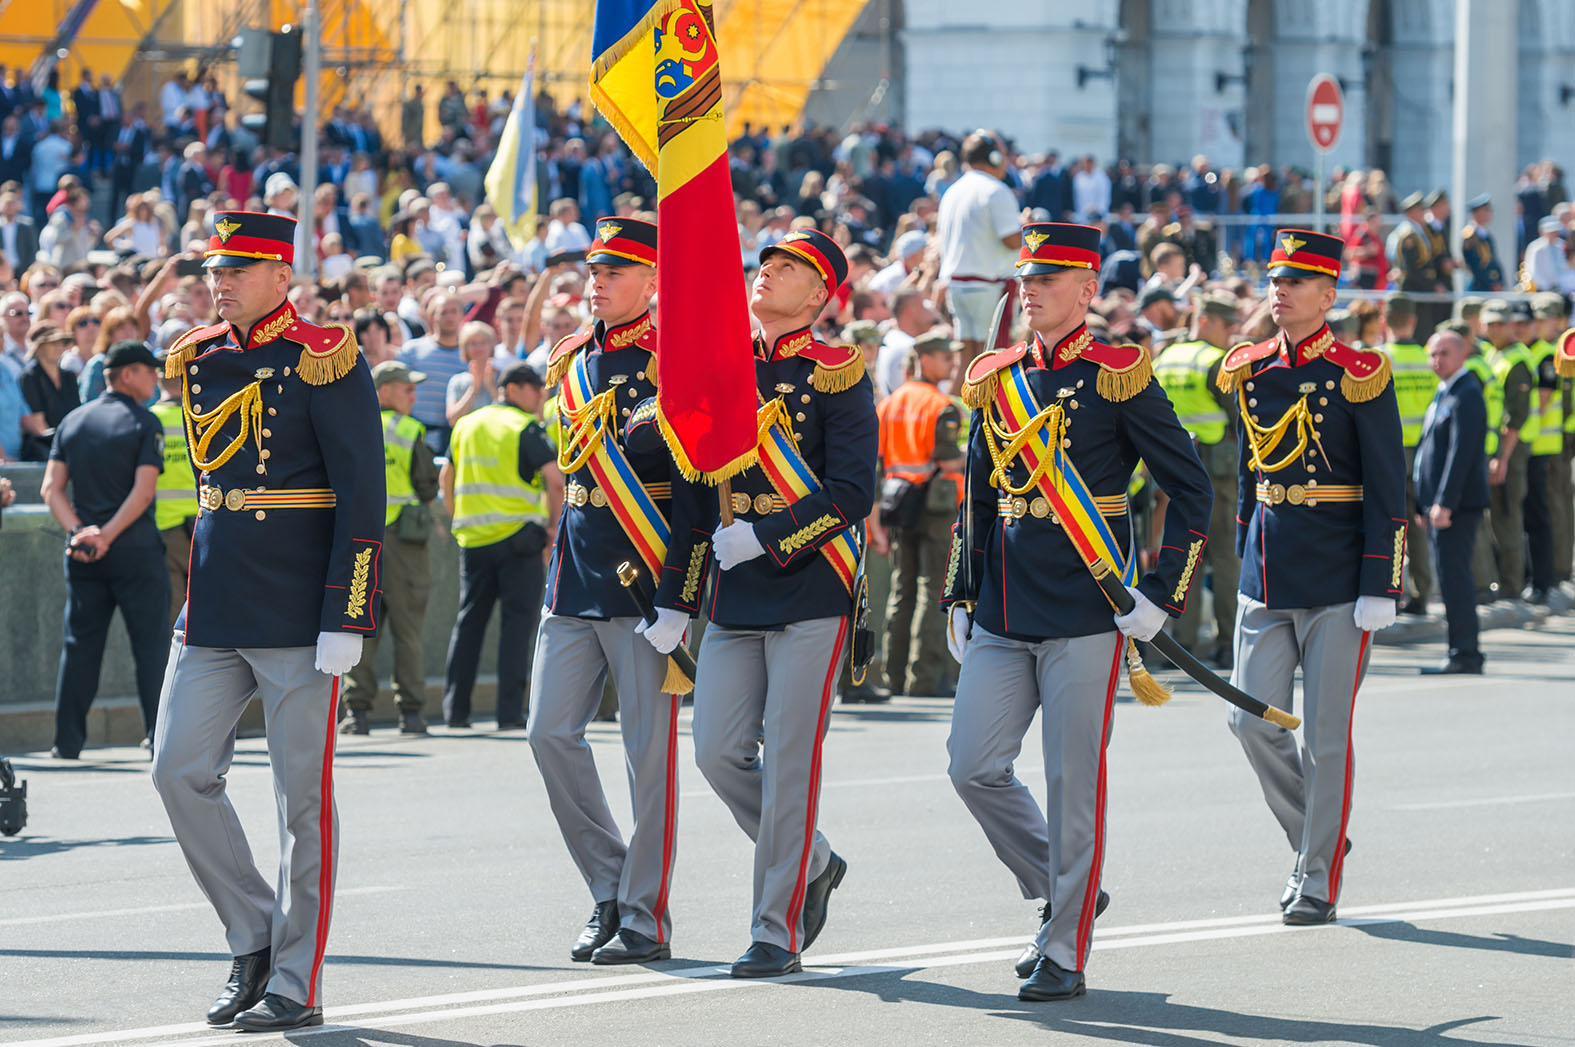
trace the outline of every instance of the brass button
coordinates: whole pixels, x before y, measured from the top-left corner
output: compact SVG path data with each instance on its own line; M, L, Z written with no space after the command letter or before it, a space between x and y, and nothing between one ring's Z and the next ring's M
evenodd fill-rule
M194 364L190 366L189 371L190 374L194 375L198 374L198 366Z
M1052 523L1058 525L1060 524L1060 520L1058 515L1052 513L1049 517Z
M1320 423L1324 421L1324 415L1321 413L1316 413L1314 416L1314 421Z
M621 410L621 415L624 417L628 417L631 413L631 408L626 407Z
M259 474L266 474L266 466L262 464L258 464L255 471Z
M260 458L265 461L271 457L271 451L266 449L265 449L260 452Z
M754 497L753 505L755 512L762 515L770 513L774 508L774 502L772 497L768 494L762 493Z
M200 393L202 388L200 384L193 384L191 387L192 394L196 394Z
M1309 480L1306 485L1309 488L1313 488L1317 486L1317 480Z
M1327 397L1319 397L1319 406L1328 406L1328 401Z
M1078 401L1074 399L1068 401L1069 407L1073 410L1079 409L1080 405Z
M1257 401L1255 398L1251 398L1247 401L1250 407L1257 407Z
M287 377L291 374L291 368L287 366L283 370L283 375Z
M1085 384L1084 380L1080 379L1076 383L1076 388L1082 388Z
M733 513L743 513L749 511L751 503L750 496L742 493L733 493L731 502Z
M282 384L278 384L276 387L276 392L282 395L283 389Z
M1035 498L1030 506L1030 512L1035 518L1044 519L1049 515L1049 504L1047 499L1042 496Z
M232 511L239 511L245 507L245 495L244 491L237 489L233 489L225 494L224 504L226 508Z
M606 492L600 487L591 489L589 497L590 504L597 508L605 508L608 503L608 498Z
M811 396L808 394L801 394L801 403L808 405L811 401Z
M633 387L629 388L629 395L633 398L637 398L639 395L639 390Z
M1249 380L1250 381L1245 382L1245 389L1248 391L1253 391L1255 387L1253 382Z
M1011 505L1012 513L1014 517L1019 519L1028 513L1028 504L1025 498L1019 496L1013 498Z
M265 511L259 510L255 513L255 518L260 521L264 520L266 517Z
M267 428L263 428L261 432L263 437L267 438L272 436L271 430Z
M806 415L802 412L798 412L795 416L795 420L799 422L804 422L806 419Z
M1062 447L1065 449L1069 449L1072 445L1072 441L1068 438L1062 440Z
M1335 387L1335 382L1332 380L1327 380L1325 384L1326 389L1333 390Z
M267 413L271 416L273 416L277 414L276 408L270 407L267 409Z
M646 378L646 373L643 369L639 371L637 371L636 376L638 379L643 380Z

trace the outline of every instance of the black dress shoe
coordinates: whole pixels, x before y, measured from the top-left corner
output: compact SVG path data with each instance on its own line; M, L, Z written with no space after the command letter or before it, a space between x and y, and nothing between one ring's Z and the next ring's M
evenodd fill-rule
M527 724L525 720L509 720L507 721L499 721L497 728L499 731L508 730L522 730L526 728Z
M840 700L845 704L876 704L888 702L892 699L894 691L867 683L856 685L843 692Z
M1401 606L1398 610L1400 614L1419 616L1426 615L1427 611L1427 602L1425 598L1418 597L1410 600Z
M270 970L270 948L265 948L253 953L233 958L229 979L218 997L208 1009L207 1023L216 1026L227 1026L242 1012L258 1003L263 997Z
M1282 913L1287 909L1296 898L1300 888L1300 879L1294 869L1287 880L1279 900L1279 907Z
M321 1006L310 1007L274 993L267 993L257 1005L237 1015L234 1020L235 1026L246 1031L257 1032L281 1031L324 1024Z
M1086 991L1085 975L1080 971L1066 971L1046 956L1039 960L1031 974L1019 989L1018 998L1023 1001L1042 1002L1064 1000L1084 995Z
M847 863L832 851L827 868L806 886L803 910L804 934L802 949L807 950L819 935L826 921L830 893L840 885L847 871Z
M1335 921L1336 911L1334 904L1304 895L1299 895L1282 913L1282 923L1295 926L1326 924Z
M731 967L730 973L733 978L770 978L798 972L802 969L799 954L768 943L755 941Z
M341 720L338 729L340 734L347 735L370 735L370 718L368 710L351 708L345 718Z
M620 924L617 900L611 900L597 903L590 918L571 948L571 960L578 962L589 962L596 951L607 943L617 934Z
M1020 979L1030 978L1042 955L1035 942L1031 942L1025 948L1015 963L1015 972ZM1110 895L1101 888L1096 901L1095 915L1096 919L1107 909L1110 902ZM1041 908L1041 927L1050 919L1051 907L1048 903Z
M1448 659L1444 662L1436 666L1420 668L1419 673L1423 675L1452 675L1457 674L1482 675L1484 670L1484 660L1480 657L1474 659L1457 657Z
M621 928L609 942L596 950L591 959L594 965L638 964L671 959L670 943L656 941L630 928Z

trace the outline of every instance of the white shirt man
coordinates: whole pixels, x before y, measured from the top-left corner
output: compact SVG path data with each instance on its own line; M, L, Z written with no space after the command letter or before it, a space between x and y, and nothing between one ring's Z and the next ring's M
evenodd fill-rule
M1108 174L1089 156L1073 177L1073 198L1075 215L1079 221L1086 220L1089 214L1103 216L1110 212L1112 189Z
M1538 223L1539 238L1527 247L1525 261L1527 275L1539 291L1555 291L1567 294L1575 292L1575 271L1571 270L1567 257L1567 243L1563 235L1563 225L1559 218L1549 215Z

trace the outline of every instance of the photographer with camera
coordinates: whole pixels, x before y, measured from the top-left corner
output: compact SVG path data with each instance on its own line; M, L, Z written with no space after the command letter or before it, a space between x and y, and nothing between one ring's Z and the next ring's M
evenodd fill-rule
M67 592L63 646L57 686L53 757L76 760L85 742L87 713L96 694L109 624L116 606L120 608L131 644L147 740L150 749L168 650L169 583L153 509L157 479L163 467L163 430L160 422L144 405L159 389L155 358L143 343L127 340L111 346L106 356L106 392L65 416L56 429L42 485L42 499L68 535L65 561Z

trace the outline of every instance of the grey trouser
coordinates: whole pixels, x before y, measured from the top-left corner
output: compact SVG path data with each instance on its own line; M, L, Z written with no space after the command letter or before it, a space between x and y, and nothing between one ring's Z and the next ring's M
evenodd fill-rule
M1293 710L1293 681L1298 664L1303 673L1303 744L1299 750L1293 733L1235 708L1228 719L1259 779L1269 806L1298 856L1296 871L1302 894L1332 903L1338 900L1354 777L1351 725L1356 690L1369 662L1369 636L1354 626L1354 602L1304 609L1272 610L1245 595L1239 595L1232 684L1269 705L1288 712Z
M315 647L223 649L188 646L177 631L169 656L156 733L152 779L167 810L176 839L198 884L215 909L225 929L230 952L237 957L271 947L273 970L266 990L310 1006L320 1005L321 973L337 869L338 823L331 785L338 681L314 669ZM238 721L254 692L262 699L281 839L278 894L256 867L243 829L226 792Z
M1046 898L1052 911L1035 940L1040 952L1066 970L1082 970L1087 960L1104 851L1106 752L1124 639L1114 632L1034 643L1004 638L975 625L964 653L948 742L949 776L1000 859L1016 877L1024 898ZM1040 711L1048 818L1039 808L1030 789L1015 776L1013 765L1034 715Z
M553 810L571 856L597 903L617 899L621 925L662 943L672 935L668 899L676 854L678 697L660 692L668 660L635 632L637 617L597 620L555 615L544 609L536 640L536 661L532 674L527 735ZM609 668L618 694L619 717L635 823L627 845L610 811L585 732L600 705Z
M751 940L768 943L795 953L802 951L804 888L830 865L830 845L816 828L821 777L822 744L849 629L847 616L793 622L778 630L738 630L709 625L701 641L692 729L697 763L708 782L755 844Z

